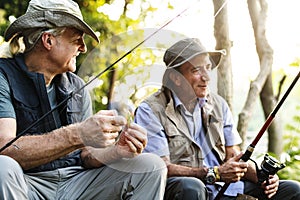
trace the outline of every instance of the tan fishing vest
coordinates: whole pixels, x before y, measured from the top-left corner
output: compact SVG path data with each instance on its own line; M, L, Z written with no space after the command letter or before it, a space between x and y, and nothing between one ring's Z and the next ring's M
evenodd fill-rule
M167 90L159 91L147 98L145 101L151 108L153 112L158 118L164 128L169 147L170 153L170 159L173 164L177 164L185 166L194 167L199 167L203 165L203 161L204 157L202 154L201 150L192 137L186 124L178 109L175 109L173 100L171 97L171 93ZM208 126L208 132L206 136L212 146L214 154L215 154L220 163L225 159L225 141L223 131L223 116L221 98L220 96L214 94L210 94L207 98L209 99L204 108L206 111L208 119L207 128Z

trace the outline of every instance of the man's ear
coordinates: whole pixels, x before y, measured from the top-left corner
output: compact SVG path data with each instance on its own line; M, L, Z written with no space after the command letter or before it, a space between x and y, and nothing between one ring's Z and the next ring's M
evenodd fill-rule
M182 74L176 70L174 70L169 74L169 78L178 86L179 86L181 85L182 77L181 78Z
M44 47L48 50L50 50L52 47L52 39L53 39L51 34L47 33L43 33L41 37L42 43Z

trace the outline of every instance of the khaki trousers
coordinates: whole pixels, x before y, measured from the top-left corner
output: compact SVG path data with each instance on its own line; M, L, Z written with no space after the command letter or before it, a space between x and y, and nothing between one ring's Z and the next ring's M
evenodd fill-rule
M88 200L117 200L121 199L144 200L159 200L163 198L166 181L167 169L163 161L157 156L153 154L142 154L132 159L124 159L110 165L95 169L88 170L78 166L63 168L51 171L24 174L19 164L11 158L6 156L0 156L0 199L11 200L21 200L25 199L34 200L73 200L77 199Z

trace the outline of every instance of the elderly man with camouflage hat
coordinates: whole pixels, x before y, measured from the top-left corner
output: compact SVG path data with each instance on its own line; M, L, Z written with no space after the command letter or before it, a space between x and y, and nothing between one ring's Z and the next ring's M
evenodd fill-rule
M161 89L142 102L136 111L135 121L148 130L148 143L144 151L154 153L163 158L168 168L168 177L164 200L213 200L224 183L231 183L221 199L236 199L237 195L244 194L245 199L250 199L252 195L261 199L300 199L300 190L299 183L290 181L279 182L278 176L269 176L269 184L263 183L262 187L256 185L257 179L254 162L239 162L242 155L238 146L241 142L241 138L235 128L232 115L226 101L220 96L209 91L210 72L218 66L225 51L207 51L198 38L187 38L179 41L166 50L163 58L167 68L164 74Z
M13 54L12 58L0 58L0 147L7 146L1 151L0 160L0 199L66 199L70 200L77 199L162 199L165 186L167 169L161 158L152 154L141 154L147 143L146 129L134 123L127 124L127 120L112 110L102 110L92 116L91 100L88 91L83 87L84 83L78 76L73 73L76 69L76 57L87 50L83 39L84 34L88 34L98 42L98 37L90 27L84 22L78 4L71 0L31 0L25 14L14 21L5 32L5 38L9 43ZM26 49L21 49L20 40L24 43ZM20 134L23 136L15 140Z

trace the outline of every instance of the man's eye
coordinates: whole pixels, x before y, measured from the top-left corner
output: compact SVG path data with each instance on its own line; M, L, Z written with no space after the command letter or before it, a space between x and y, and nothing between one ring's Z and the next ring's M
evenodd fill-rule
M192 73L198 73L202 70L199 68L194 68L192 71Z
M212 67L211 65L208 65L205 67L207 71L211 71Z

